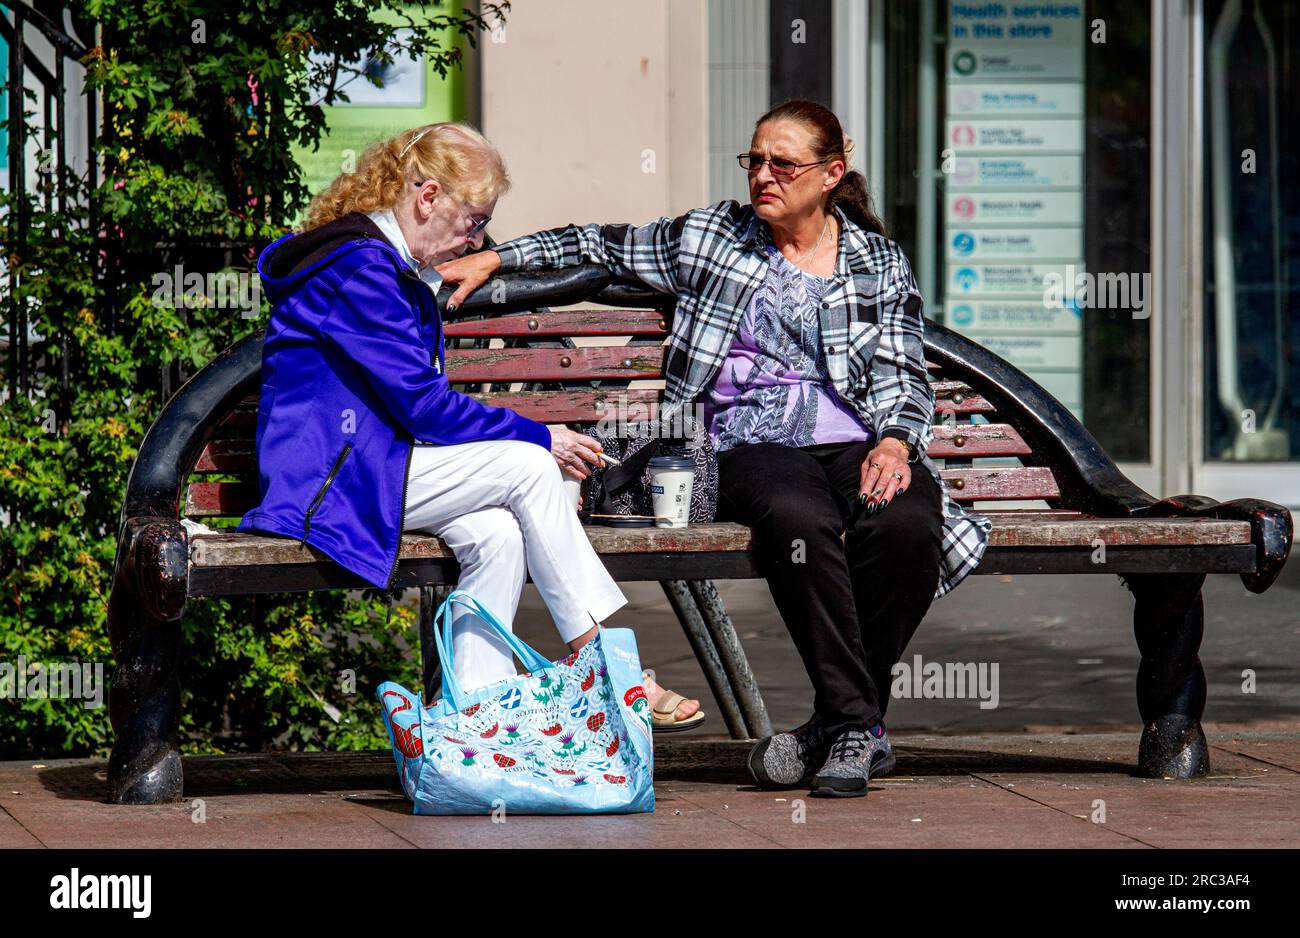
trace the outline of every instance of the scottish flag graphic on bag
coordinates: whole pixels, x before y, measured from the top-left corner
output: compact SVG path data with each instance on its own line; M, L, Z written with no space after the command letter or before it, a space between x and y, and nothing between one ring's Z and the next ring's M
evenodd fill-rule
M507 814L632 813L654 811L653 760L650 708L641 683L642 671L632 630L599 628L597 635L580 650L558 661L550 662L504 627L492 612L465 590L454 590L438 608L433 625L435 644L442 663L442 699L426 708L419 696L394 682L384 682L378 689L402 787L413 803L413 813L423 815L486 814L503 807ZM455 679L452 647L452 603L467 607L498 633L528 670L516 677L466 693Z

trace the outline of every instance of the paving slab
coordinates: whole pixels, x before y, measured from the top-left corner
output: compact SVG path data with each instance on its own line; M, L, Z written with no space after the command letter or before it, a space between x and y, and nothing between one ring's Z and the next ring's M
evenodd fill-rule
M0 847L552 847L820 848L825 847L1036 847L1135 848L1190 846L1300 847L1300 731L1300 723L1265 731L1230 730L1209 732L1214 772L1207 778L1187 782L1134 777L1137 728L1105 733L897 734L898 768L891 776L875 779L866 799L818 799L805 790L761 791L753 785L744 766L750 744L717 737L661 739L656 749L656 811L650 815L579 817L434 818L412 816L387 751L186 757L186 801L165 806L121 806L104 802L104 760L57 760L0 763Z

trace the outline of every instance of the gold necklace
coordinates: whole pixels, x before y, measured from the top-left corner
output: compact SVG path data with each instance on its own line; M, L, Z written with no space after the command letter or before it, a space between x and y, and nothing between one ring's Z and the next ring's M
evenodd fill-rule
M792 262L796 265L800 264L816 251L820 246L829 227L830 217L828 213L821 233L813 248L802 256Z

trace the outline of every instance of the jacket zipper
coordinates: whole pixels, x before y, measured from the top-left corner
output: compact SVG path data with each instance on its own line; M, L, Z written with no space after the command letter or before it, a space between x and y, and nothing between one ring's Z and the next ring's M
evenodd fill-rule
M394 558L386 588L391 590L394 586L400 555L400 550L402 531L404 520L407 491L407 486L409 479L409 473L415 442L412 438L408 451L402 487L402 494L401 507L398 518L398 524L397 545L394 551Z
M353 448L353 443L349 442L344 447L335 461L326 479L314 497L307 510L304 521L304 543L309 532L309 528L312 515L318 508L329 488L333 482L347 456Z
M441 311L438 307L437 299L428 286L413 270L403 264L400 272L420 285L416 289L419 304L423 315L425 297L430 298L436 330L436 336L433 363L440 374L445 374L445 366L443 354L444 335Z

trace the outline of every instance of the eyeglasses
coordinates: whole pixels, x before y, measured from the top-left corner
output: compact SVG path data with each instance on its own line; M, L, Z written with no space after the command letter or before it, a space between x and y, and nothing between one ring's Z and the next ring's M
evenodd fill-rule
M483 232L492 219L492 215L488 215L471 224L466 237L470 240L476 237L479 233ZM413 180L411 184L419 187L429 180ZM452 197L464 208L464 203L453 195Z
M748 172L757 172L765 162L770 164L772 175L780 177L789 177L794 176L797 169L818 165L827 162L829 158L808 163L798 164L790 160L779 158L763 158L757 155L749 153L742 153L737 156L738 164Z

